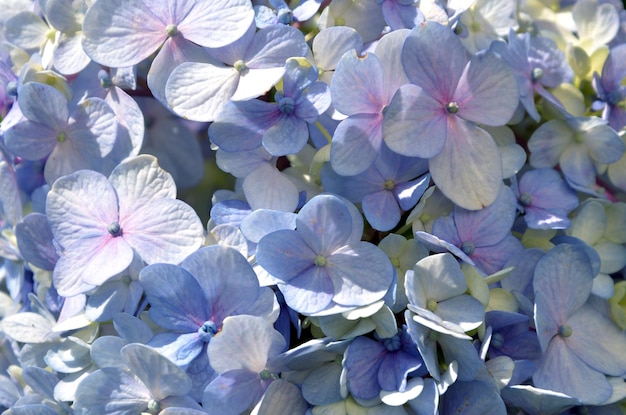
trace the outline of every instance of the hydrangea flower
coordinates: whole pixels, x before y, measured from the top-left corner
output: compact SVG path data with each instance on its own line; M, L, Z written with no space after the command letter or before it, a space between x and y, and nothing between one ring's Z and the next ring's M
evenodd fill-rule
M412 84L402 85L386 109L383 136L386 144L394 151L404 155L429 159L429 169L434 181L445 195L456 204L467 209L479 209L492 203L499 193L502 177L502 167L498 148L492 137L475 123L491 126L504 125L509 121L518 105L519 95L517 84L510 68L493 54L488 52L475 55L468 60L463 46L450 29L435 22L427 22L416 27L407 38L402 49L402 62L407 75ZM442 41L446 44L445 50L438 46Z
M230 44L243 36L252 22L254 14L250 2L246 0L200 0L188 1L132 0L96 1L85 15L83 23L83 37L82 45L89 57L100 64L115 68L136 65L158 50L158 54L153 60L148 77L148 84L155 97L166 104L165 83L176 66L188 61L208 61L208 55L201 47L217 48Z
M395 277L394 268L385 253L372 244L361 241L363 222L359 214L350 208L348 203L336 196L326 194L314 197L298 213L295 230L286 229L270 233L262 238L258 243L256 257L259 264L279 281L278 287L283 294L288 305L296 311L309 315L323 315L371 304L383 298L390 288Z
M87 98L71 114L65 96L52 86L30 81L19 88L19 109L23 116L22 120L8 128L4 133L4 138L7 148L14 154L29 160L37 160L48 157L44 172L46 180L51 183L61 176L69 174L81 169L103 170L105 157L112 151L116 141L117 123L115 115L109 106L100 98ZM49 104L41 105L42 101Z
M204 229L195 212L185 203L175 199L176 189L172 177L159 167L154 157L143 155L123 161L108 177L94 171L82 170L57 180L52 187L48 196L46 210L54 238L62 249L53 274L54 284L60 295L70 296L85 292L126 269L137 254L147 265L158 262L178 263L201 246L204 238Z
M626 371L626 361L622 352L626 346L626 338L621 330L604 315L587 302L591 293L594 276L587 256L583 250L574 245L562 244L552 249L538 262L533 282L535 301L535 324L543 356L540 364L533 376L534 386L541 388L547 388L579 399L585 404L600 405L608 401L613 393L613 387L606 376L622 376ZM601 342L594 341L601 338Z

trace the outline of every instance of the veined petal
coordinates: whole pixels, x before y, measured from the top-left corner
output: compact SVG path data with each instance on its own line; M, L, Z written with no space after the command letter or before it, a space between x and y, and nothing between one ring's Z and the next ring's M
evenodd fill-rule
M568 319L567 323L574 333L564 341L568 348L590 367L605 374L615 376L623 376L626 371L626 362L622 352L626 346L626 337L619 327L606 317L602 315L590 305L584 305Z
M492 203L497 197L502 185L502 168L499 150L492 137L484 130L470 123L455 117L448 117L448 136L443 150L429 162L430 172L435 183L445 195L457 205L466 209L479 210Z
M242 187L247 200L253 210L261 208L278 210L288 212L292 212L298 207L299 195L298 189L288 177L274 166L266 162L262 163L245 177Z
M280 156L299 153L306 144L309 137L308 127L306 121L291 115L284 115L278 119L276 123L267 130L263 135L263 145L266 150L274 156Z
M565 148L573 142L574 136L572 131L564 121L558 120L550 120L539 127L530 138L528 142L528 147L531 153L529 160L531 165L536 168L549 167L555 166L559 161L561 155L565 150Z
M128 159L118 165L109 176L109 181L114 187L119 200L120 218L122 220L136 210L155 200L164 199L174 199L176 196L176 186L170 174L160 167L156 158L150 155L141 155L136 157Z
M354 245L344 247L336 251L327 259L328 275L333 280L334 290L333 301L339 305L352 306L362 306L371 304L376 301L382 299L389 289L395 276L395 270L385 253L376 246L367 242L359 242Z
M385 104L384 99L384 76L382 64L376 55L370 53L360 56L356 50L350 50L343 55L337 66L330 85L330 89L334 107L340 112L346 115L352 115L364 113L369 114L375 114L380 112Z
M3 137L8 150L14 154L27 160L39 160L49 155L54 149L57 144L57 131L43 124L25 120L12 126L5 131Z
M146 2L141 0L113 0L94 3L88 10L84 17L83 26L83 47L85 51L92 59L101 64L112 67L124 67L136 64L148 57L161 46L167 37L166 26L169 22L164 21L165 16L157 16Z
M46 206L46 213L55 239L63 247L68 246L82 238L87 238L96 236L101 237L108 235L107 228L110 224L118 220L117 195L106 177L99 173L91 171L80 171L58 180L54 183L47 197Z
M211 59L205 49L195 44L180 36L176 36L171 38L166 39L158 53L152 62L147 77L148 86L154 97L158 99L163 105L167 106L166 91L167 80L176 67L187 62L194 62L211 63Z
M383 137L388 147L395 152L407 156L412 156L426 158L431 158L440 153L445 144L448 132L447 117L445 106L429 95L423 89L411 84L407 84L399 88L385 111L383 123Z
M282 293L288 306L294 310L305 315L315 315L322 312L333 304L333 294L334 290L333 283L324 267L315 266L308 269L298 276L290 280L288 284L278 284L278 287Z
M548 346L548 342L558 326L566 323L570 316L580 308L587 300L591 292L593 281L593 275L588 258L583 250L577 246L566 244L560 244L555 247L539 260L535 268L533 284L536 305L535 312L538 337L543 350Z
M533 382L536 387L563 393L580 400L585 404L601 405L612 395L612 388L605 375L591 368L569 350L565 342L557 335L551 342L543 357L541 364L533 376Z
M190 206L179 200L173 199L161 199L152 201L133 211L129 216L121 219L120 223L124 238L147 264L160 262L178 264L186 257L199 248L204 240L204 229L196 213Z
M52 86L36 82L28 82L19 89L19 103L21 112L28 120L42 124L57 131L62 131L65 127L67 123L69 115L66 98L61 92Z
M335 195L324 194L315 197L304 206L300 211L296 219L296 231L311 248L316 254L325 255L329 255L335 250L350 242L350 238L353 231L351 215L346 202Z
M149 312L152 320L161 327L169 330L190 333L196 333L208 318L207 309L212 304L207 304L201 288L194 277L187 271L179 266L161 263L146 266L139 274L139 280L144 288L148 301L151 305Z
M249 1L245 0L205 0L188 3L191 10L183 9L184 13L178 13L181 19L171 23L177 23L178 29L188 40L204 47L215 48L225 46L239 39L247 30L254 18L254 12ZM182 8L188 4L185 2L174 2L176 7Z
M256 258L259 264L271 274L275 277L287 283L291 279L296 277L301 274L309 268L317 266L314 263L316 255L297 232L290 230L278 230L263 237L259 242L256 253Z
M177 67L171 74L166 84L165 94L168 105L174 112L181 116L192 120L205 122L214 120L224 104L228 102L236 91L240 76L234 68L223 65L219 66L205 63L186 62Z
M330 162L334 171L341 175L348 176L353 176L363 172L372 165L378 155L382 142L382 114L359 114L348 117L341 122L337 127L334 133L331 147Z
M103 368L94 372L81 381L76 391L76 400L74 404L77 411L82 411L89 413L116 414L115 415L138 413L146 408L148 401L152 398L147 387L130 374L119 368Z
M208 346L208 355L212 368L221 374L232 370L243 369L258 373L265 369L269 359L284 351L286 345L285 340L279 332L274 329L271 323L259 317L247 315L226 317L222 330L218 336L214 337Z
M121 349L121 357L127 364L132 374L137 377L145 384L151 395L156 400L161 400L167 397L186 395L190 390L192 385L190 380L183 370L179 368L167 358L161 355L153 349L145 345L137 343L132 343L125 346Z
M387 190L383 190L366 195L362 201L362 207L364 215L373 228L382 231L388 231L392 229L399 223L401 215L401 210L392 192Z
M292 57L301 57L306 55L309 50L301 31L286 25L275 25L267 28L261 29L255 34L253 39L245 54L244 61L249 68L253 69L257 69L279 67L283 69L287 60Z
M492 52L487 52L480 54L474 55L466 67L460 79L452 101L456 102L459 106L458 116L471 121L491 126L498 126L506 124L511 118L518 106L519 98L517 83L510 68Z
M465 49L451 29L433 21L426 21L413 29L406 39L402 51L402 59L406 73L411 82L419 86L429 95L440 102L445 103L450 102L467 61ZM442 49L442 44L447 46Z

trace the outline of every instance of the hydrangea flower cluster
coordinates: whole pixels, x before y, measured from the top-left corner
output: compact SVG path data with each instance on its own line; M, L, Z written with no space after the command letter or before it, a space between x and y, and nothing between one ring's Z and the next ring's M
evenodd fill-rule
M626 9L616 0L0 0L0 414L194 415L391 415L626 414Z

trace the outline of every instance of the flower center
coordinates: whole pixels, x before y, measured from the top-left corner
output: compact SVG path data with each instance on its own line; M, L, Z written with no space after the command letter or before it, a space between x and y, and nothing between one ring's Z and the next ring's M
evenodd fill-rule
M465 254L469 256L473 254L475 249L475 245L471 241L467 241L462 244L461 249Z
M267 369L263 369L260 373L259 371L259 375L262 380L270 380L270 379L274 380L278 379L278 376L274 373Z
M245 75L248 71L248 68L243 60L237 60L233 65L233 66L241 75Z
M383 344L387 350L391 352L396 351L400 349L402 345L399 334L397 334L392 337L383 339Z
M345 26L345 19L341 17L336 17L335 20L335 26Z
M321 255L317 255L314 262L316 266L324 267L326 264L326 257L325 257Z
M67 136L65 132L59 132L56 137L57 141L61 143L62 143L67 140Z
M519 200L520 204L524 206L530 206L532 202L532 198L530 194L525 192L520 195Z
M449 102L446 106L446 110L451 114L455 114L458 113L459 109L459 106L457 102L451 101L453 102Z
M534 83L535 82L539 80L543 77L544 74L542 69L538 67L534 68L533 68L531 72L531 79Z
M278 101L278 106L281 112L285 114L290 114L294 111L295 105L295 104L294 100L290 97L281 97Z
M156 414L160 412L161 411L161 407L159 402L153 399L152 399L148 402L147 407L147 409L150 414Z
M565 324L559 327L558 332L559 336L564 337L564 338L569 337L573 334L573 330L572 329L569 325Z
M393 190L395 186L395 185L394 181L390 180L386 180L388 181L385 181L384 186L385 190Z
M118 237L122 235L122 230L120 224L117 222L112 222L112 223L108 225L107 229L108 233L114 237Z
M494 333L492 337L490 346L496 349L500 349L503 346L504 342L504 336L500 333Z
M212 321L206 321L199 327L198 331L198 335L199 335L201 340L207 343L208 343L213 336L218 332L217 325Z
M436 300L434 299L428 299L427 302L427 309L432 312L435 312L437 309L438 304Z
M165 29L166 32L169 37L173 37L177 35L179 33L176 25L174 24L168 24Z
M108 88L112 87L113 84L111 79L110 76L107 71L101 69L98 73L98 77L100 81L101 86L108 89Z

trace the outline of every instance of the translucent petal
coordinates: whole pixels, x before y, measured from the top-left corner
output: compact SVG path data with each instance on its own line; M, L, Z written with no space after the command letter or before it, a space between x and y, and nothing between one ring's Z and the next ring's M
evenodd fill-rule
M153 398L157 400L161 400L170 396L178 396L187 394L191 387L191 381L184 371L150 347L137 343L133 343L125 346L121 349L121 356L127 364L132 373L140 379L146 386Z
M120 220L123 220L135 210L139 209L152 201L160 199L174 199L176 196L176 187L171 175L161 168L156 158L149 155L142 155L127 160L117 166L109 176L109 180L115 189L119 200Z
M423 90L415 85L408 84L403 86L397 91L386 110L383 123L383 135L385 142L391 150L406 156L429 158L436 156L444 147L448 133L448 125L445 107L438 101L434 99Z
M299 387L282 379L278 379L270 384L266 390L257 413L257 415L290 414L304 415L308 409L308 404L303 397Z
M358 114L343 120L337 127L333 136L330 158L331 165L334 171L341 175L348 176L352 176L363 172L373 164L379 152L380 147L382 143L382 116L379 114Z
M75 74L83 70L91 61L91 60L83 50L81 42L82 38L80 35L63 35L57 47L54 52L54 67L62 74L68 75Z
M467 61L465 50L456 35L448 27L432 21L428 21L415 27L406 39L402 51L402 59L406 73L411 82L422 88L426 93L444 105L451 101L460 78ZM441 48L440 44L445 44L446 48Z
M337 65L330 87L334 108L345 115L366 114L375 114L380 112L385 104L384 99L384 74L382 64L376 55L370 53L360 57L357 52L353 50L345 53Z
M57 131L42 124L25 120L12 126L5 131L3 137L8 150L14 154L28 160L39 160L49 155L54 149L57 144Z
M278 230L263 237L259 242L256 253L256 258L259 264L275 277L286 282L302 273L306 270L315 266L314 263L316 254L302 238L297 232L290 230Z
M401 212L393 193L390 191L385 190L369 194L364 197L362 201L362 207L365 217L374 229L381 231L388 231L394 228L400 220Z
M245 411L258 402L261 398L265 389L258 374L244 369L236 369L221 374L208 385L204 391L202 399L204 408L208 411L209 415L236 415L247 412Z
M195 212L190 206L179 200L169 199L162 199L149 202L142 207L134 211L120 222L124 234L124 238L147 264L161 262L178 264L186 257L200 247L204 239L204 230L199 218Z
M91 413L100 413L114 415L122 415L130 413L138 413L146 408L148 401L152 398L148 389L132 375L121 369L113 368L106 368L95 371L80 383L76 391L76 399L74 406L76 410Z
M334 27L329 27L321 31L313 40L312 48L316 64L321 70L328 71L334 70L337 64L345 52L354 49L359 53L363 47L363 43L360 35L354 28L345 26L338 26Z
M42 47L46 40L45 34L50 28L38 15L30 11L22 11L7 19L4 23L4 35L8 41L24 49L36 49Z
M224 104L228 102L236 91L240 76L238 72L232 68L225 66L219 66L203 63L186 62L177 67L171 74L166 84L165 94L168 105L174 112L183 117L196 121L213 121Z
M307 124L304 120L294 116L289 116L283 115L278 121L263 134L263 145L266 150L274 156L280 156L299 153L307 143L309 136Z
M267 163L263 163L246 176L243 183L243 189L250 206L255 210L261 208L271 209L289 212L293 212L298 205L299 196L298 189L288 177L279 171L273 166Z
M272 324L261 318L248 315L226 317L220 334L212 339L208 347L208 354L211 365L218 373L224 373L232 370L243 369L259 374L266 367L268 359L277 355L283 351L285 346L285 340L279 332L273 329Z
M447 140L443 150L429 162L430 172L433 180L444 194L457 205L466 209L480 209L493 203L500 191L502 178L502 167L499 150L492 138L488 133L472 124L455 118L454 121L450 120Z
M19 89L20 103L20 109L22 113L28 120L42 124L59 132L63 130L67 123L69 115L67 107L67 100L61 92L52 86L36 82L28 82ZM41 104L46 102L46 106Z
M58 255L52 242L53 236L47 219L45 215L38 213L32 213L23 218L16 226L15 232L20 252L25 260L40 268L48 270L52 270L58 258Z
M151 7L142 0L114 0L99 3L90 7L84 17L83 24L83 47L85 51L92 59L101 64L112 67L124 67L136 64L148 57L167 39L166 25L171 22L165 22L166 16L157 16Z
M474 55L466 67L460 79L452 101L456 102L459 106L458 116L482 124L494 126L503 125L510 120L518 105L519 99L519 94L516 81L510 68L502 60L498 59L494 53L486 52L487 53Z

